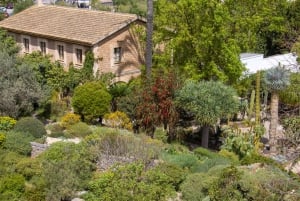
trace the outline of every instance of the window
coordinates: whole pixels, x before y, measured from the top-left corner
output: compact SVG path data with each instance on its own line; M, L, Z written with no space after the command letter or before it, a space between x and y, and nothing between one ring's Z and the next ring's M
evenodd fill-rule
M27 38L23 38L24 52L29 53L29 39Z
M121 61L121 47L116 47L118 48L114 48L114 63L120 63Z
M40 50L43 55L47 54L46 53L46 42L42 41L40 43Z
M77 64L82 64L82 49L80 49L76 48L76 60Z
M59 60L64 60L64 47L65 46L61 45L56 46L58 47L58 56Z

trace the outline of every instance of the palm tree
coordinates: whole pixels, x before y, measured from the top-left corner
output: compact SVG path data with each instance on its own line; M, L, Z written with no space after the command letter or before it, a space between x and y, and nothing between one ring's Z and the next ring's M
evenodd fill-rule
M271 116L269 134L269 142L272 153L276 151L276 144L277 144L276 140L278 121L278 114L279 96L279 92L285 89L290 83L290 72L279 64L278 66L267 70L265 73L265 82L268 89L271 93L271 97L270 110Z
M152 44L153 26L153 0L147 0L147 24L146 41L146 56L145 60L146 66L146 75L149 80L151 77L152 59Z

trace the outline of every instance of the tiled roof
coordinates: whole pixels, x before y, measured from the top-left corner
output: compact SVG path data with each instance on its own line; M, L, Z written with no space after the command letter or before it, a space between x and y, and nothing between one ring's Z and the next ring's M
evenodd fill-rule
M102 40L123 28L132 22L139 19L136 15L130 14L117 13L102 11L95 11L84 9L47 5L40 6L33 6L0 22L0 27L2 27L13 32L17 32L25 34L32 35L59 40L70 41L88 45L92 45Z

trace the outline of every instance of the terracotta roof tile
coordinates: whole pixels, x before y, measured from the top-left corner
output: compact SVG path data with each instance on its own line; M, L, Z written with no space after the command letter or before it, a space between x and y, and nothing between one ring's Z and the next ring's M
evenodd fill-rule
M102 11L95 11L76 8L47 5L41 6L33 6L0 22L0 26L8 30L30 34L39 35L50 38L63 39L86 44L92 45L102 40L108 36L126 26L130 23L138 19L137 15L129 14L117 13Z

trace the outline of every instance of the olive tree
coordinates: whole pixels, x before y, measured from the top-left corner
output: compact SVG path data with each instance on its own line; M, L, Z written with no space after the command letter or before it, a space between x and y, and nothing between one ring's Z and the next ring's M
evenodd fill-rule
M238 106L239 104L236 92L232 87L224 85L223 83L214 81L202 81L198 82L194 81L187 81L184 85L178 92L176 95L176 101L178 105L184 109L193 113L195 117L199 122L202 126L202 140L201 145L206 148L208 147L209 131L209 127L213 126L217 123L219 119L223 117L227 117L232 114L238 111Z

